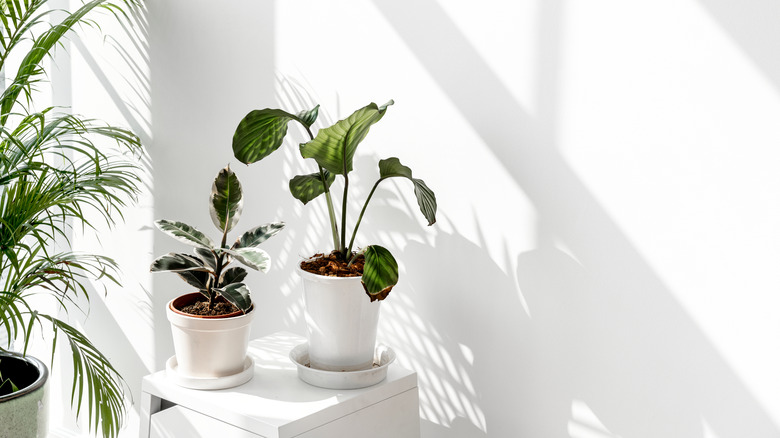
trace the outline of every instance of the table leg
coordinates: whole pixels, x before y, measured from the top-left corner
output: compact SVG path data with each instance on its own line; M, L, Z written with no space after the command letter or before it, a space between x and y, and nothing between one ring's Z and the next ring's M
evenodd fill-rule
M140 427L139 438L150 438L150 433L151 415L161 411L161 399L146 392L142 392L141 396L140 415Z

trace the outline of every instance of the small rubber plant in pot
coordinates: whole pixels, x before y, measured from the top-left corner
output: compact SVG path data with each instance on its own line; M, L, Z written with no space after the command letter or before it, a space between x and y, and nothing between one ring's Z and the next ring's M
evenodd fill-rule
M270 256L258 246L285 227L281 221L258 226L243 233L232 243L228 243L228 234L238 222L243 208L242 188L238 176L228 167L220 170L214 181L208 203L211 219L221 233L219 244L194 227L178 221L159 220L154 223L161 231L179 241L194 247L194 254L170 253L153 260L151 272L173 272L198 291L179 296L168 303L166 312L172 327L175 356L169 360L169 367L175 359L177 375L188 378L218 378L238 375L247 368L247 351L252 319L256 313L250 294L250 289L243 281L247 275L247 270L240 266L228 266L235 260L252 269L266 272L270 263Z
M430 226L435 223L436 205L435 195L422 180L412 176L412 170L393 157L378 161L379 176L363 203L349 240L347 240L347 209L353 158L357 148L367 135L371 126L383 118L392 101L382 106L372 103L356 111L346 118L313 134L311 128L317 118L319 106L294 114L278 109L251 110L240 122L233 137L233 151L236 158L246 164L260 161L280 147L287 133L288 123L293 121L301 125L308 134L310 140L300 145L301 157L315 161L314 173L292 177L289 183L290 193L305 205L323 194L328 210L334 248L301 262L296 272L303 278L310 367L331 371L354 371L370 368L373 364L380 302L385 299L398 281L398 265L390 251L380 245L369 245L359 249L354 246L356 235L370 200L381 183L391 178L402 178L411 181L421 212ZM339 224L331 192L337 175L341 176L343 191Z

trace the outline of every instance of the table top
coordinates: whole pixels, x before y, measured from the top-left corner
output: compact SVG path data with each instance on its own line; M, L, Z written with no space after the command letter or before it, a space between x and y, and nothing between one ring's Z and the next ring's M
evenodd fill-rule
M314 387L298 379L296 367L288 357L289 350L307 340L302 336L286 332L277 333L251 341L248 353L255 361L254 377L249 382L237 387L219 390L197 390L180 387L168 381L165 370L146 376L143 381L143 391L160 398L268 437L293 436L404 392L417 387L417 376L415 372L403 368L396 364L389 365L387 379L371 387L352 390L333 390Z

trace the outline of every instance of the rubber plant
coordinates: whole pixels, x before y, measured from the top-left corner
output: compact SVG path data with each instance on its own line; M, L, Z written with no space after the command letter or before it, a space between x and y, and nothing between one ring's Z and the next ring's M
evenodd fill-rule
M54 314L47 314L35 307L40 302L29 299L44 292L65 310L78 307L77 300L88 299L92 281L117 283L117 264L108 257L71 251L55 252L55 245L69 249L69 232L75 226L94 231L95 221L105 222L111 228L127 205L135 200L140 182L138 160L125 155L141 153L140 140L132 132L91 119L66 113L55 107L36 107L37 90L48 76L45 64L53 49L75 34L75 29L83 24L98 27L92 13L99 9L107 10L117 19L136 3L117 4L101 0L85 2L72 12L50 7L48 0L5 0L0 3L0 68L5 78L0 104L0 269L0 328L8 342L0 350L8 352L13 341L21 341L21 354L27 353L34 327L47 325L53 329L52 355L60 337L66 338L71 354L73 367L71 402L77 418L86 411L90 431L109 437L116 436L126 414L124 381L105 355L79 330ZM99 146L96 142L108 139L115 147Z
M369 203L377 188L382 182L391 178L405 178L412 183L419 208L429 225L434 225L437 206L435 195L423 180L413 177L412 170L395 157L379 160L378 164L379 176L365 200L351 233L351 237L347 241L347 211L350 182L349 176L353 169L353 161L357 148L366 137L372 125L382 119L389 106L393 104L392 100L382 106L372 103L356 111L346 118L313 134L311 129L319 114L319 106L293 114L279 109L264 109L251 111L241 120L234 134L232 146L235 157L244 164L250 164L261 160L275 151L283 144L290 120L300 124L308 134L310 140L299 145L301 157L316 162L316 171L310 174L296 176L289 181L290 193L304 205L324 194L328 210L334 253L344 262L351 263L362 253L365 259L362 275L362 283L371 301L385 299L398 280L398 267L395 258L386 248L378 245L368 245L360 251L353 251L356 235ZM337 175L341 176L343 189L339 224L331 190Z
M207 302L209 310L213 309L217 297L221 296L244 313L248 312L252 306L249 287L241 281L247 276L247 271L239 266L227 267L234 259L253 269L266 272L270 262L270 256L257 246L276 234L285 226L281 221L258 226L243 233L232 244L228 246L227 235L239 221L243 208L243 196L241 184L236 174L227 166L219 172L213 183L208 205L212 222L222 233L219 244L194 227L179 221L159 220L154 223L163 232L177 240L194 247L194 255L183 253L170 253L157 258L151 265L151 272L175 272L187 283L197 288Z

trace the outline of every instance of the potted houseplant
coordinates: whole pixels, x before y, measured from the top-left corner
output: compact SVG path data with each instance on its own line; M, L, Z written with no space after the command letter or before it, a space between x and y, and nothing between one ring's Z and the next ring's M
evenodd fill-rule
M301 262L296 272L303 278L306 311L309 359L312 367L333 371L351 371L372 367L380 301L386 298L399 279L397 262L387 249L378 245L368 245L359 250L354 246L355 238L369 202L380 183L394 177L406 178L412 183L419 207L429 226L435 223L436 205L435 195L421 179L413 178L411 170L394 157L378 161L379 177L365 200L349 239L347 240L347 209L350 180L349 175L353 168L353 158L359 144L363 141L372 125L382 119L393 100L382 106L371 103L331 126L319 130L315 136L311 129L317 118L319 106L294 114L278 109L251 110L239 123L233 138L233 151L236 158L246 164L257 162L278 149L286 136L288 122L294 121L300 124L309 135L309 141L299 145L301 156L316 161L316 170L313 174L295 176L289 183L291 194L304 204L324 194L329 214L333 249ZM343 179L343 189L340 225L337 220L331 190L337 174Z
M135 201L139 182L137 160L124 156L129 152L141 154L140 140L130 131L64 112L59 108L37 106L37 90L48 76L45 60L51 56L51 51L83 23L97 24L91 12L102 8L119 17L124 15L123 6L100 0L86 2L71 13L48 4L48 0L21 0L0 2L3 27L0 37L0 70L4 77L4 89L0 98L0 294L0 402L0 436L25 437L46 436L46 384L48 371L41 361L27 355L35 327L52 329L52 353L59 340L65 340L72 355L73 370L71 403L77 415L88 414L90 430L108 437L116 436L124 418L124 381L110 362L82 332L55 314L47 313L45 300L31 298L45 296L60 310L79 308L78 300L88 299L91 282L116 282L116 263L107 257L70 251L69 238L71 228L93 229L101 221L112 227L129 201ZM106 139L117 146L98 144Z
M174 272L198 291L179 296L169 302L166 311L172 328L178 375L194 378L218 378L236 375L243 370L247 351L252 319L256 313L250 295L250 288L242 282L248 272L241 266L227 267L235 259L248 267L265 272L271 263L268 254L257 246L277 233L285 226L280 221L251 228L230 245L226 237L239 220L243 207L243 197L241 185L237 176L228 166L220 170L213 183L208 205L212 222L222 233L218 244L196 228L181 222L162 220L154 222L159 229L175 239L194 247L194 254L170 253L157 258L151 265L151 272Z

